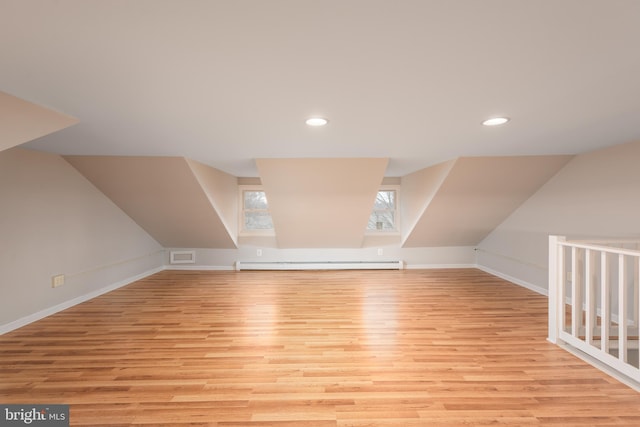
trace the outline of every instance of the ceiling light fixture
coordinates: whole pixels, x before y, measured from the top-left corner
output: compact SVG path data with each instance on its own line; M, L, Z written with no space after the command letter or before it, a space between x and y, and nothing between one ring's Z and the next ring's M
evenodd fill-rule
M510 119L506 117L494 117L496 118L491 118L486 120L482 122L482 125L487 126L496 126L501 125L507 123Z
M328 120L324 118L318 117L313 117L308 119L307 119L305 123L310 126L323 126L327 124Z

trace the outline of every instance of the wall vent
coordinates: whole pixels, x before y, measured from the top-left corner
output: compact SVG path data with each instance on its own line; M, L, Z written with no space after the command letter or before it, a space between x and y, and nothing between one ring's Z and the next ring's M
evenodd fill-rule
M195 264L195 251L170 251L170 264Z

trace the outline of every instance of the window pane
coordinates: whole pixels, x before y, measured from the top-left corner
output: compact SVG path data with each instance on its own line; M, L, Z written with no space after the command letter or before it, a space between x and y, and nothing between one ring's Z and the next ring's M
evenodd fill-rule
M391 210L395 210L395 191L391 190L387 191L378 191L376 199L374 205L374 210L382 210L386 209Z
M244 199L244 209L268 209L267 204L266 193L263 191L243 191Z
M273 229L272 219L269 213L265 211L255 211L251 212L245 212L245 230L262 230Z
M395 220L393 211L374 211L370 216L367 229L371 230L395 230Z

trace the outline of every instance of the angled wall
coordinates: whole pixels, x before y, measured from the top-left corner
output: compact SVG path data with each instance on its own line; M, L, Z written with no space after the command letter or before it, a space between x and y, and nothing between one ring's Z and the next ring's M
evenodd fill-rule
M473 246L477 244L570 160L571 156L520 156L516 157L494 157L458 158L448 170L449 164L444 164L434 171L414 177L407 181L424 179L426 191L421 196L428 203L415 225L404 238L403 247ZM416 186L417 182L412 182L412 187Z
M215 211L218 215L228 234L237 246L238 221L239 215L238 208L239 204L238 197L238 178L204 164L186 158L186 160L193 173Z
M402 241L404 242L410 236L439 189L456 162L454 159L421 170L405 176L401 178L402 193L401 197L402 233Z
M571 238L599 237L604 238L640 238L640 169L637 164L640 157L640 141L578 155L488 235L478 246L477 262L484 269L543 292L548 289L548 236L552 234L565 235Z
M57 131L77 123L78 119L29 102L0 91L0 151L13 147Z
M63 159L57 155L14 148L0 152L0 263L0 333L18 327L63 308L81 299L116 283L155 271L163 267L163 249L158 243ZM65 274L65 285L52 289L51 276Z
M365 231L377 192L383 180L388 160L379 158L351 158L325 159L257 159L256 162L268 200L269 208L273 221L279 248L362 248Z
M234 178L218 171L207 171L205 165L190 163L185 158L174 157L71 156L64 158L161 244L165 247L182 248L236 248L236 232L227 228L233 225L231 202L219 201L232 193L228 188L234 186ZM212 201L221 208L222 216L218 212ZM213 195L220 187L223 195Z

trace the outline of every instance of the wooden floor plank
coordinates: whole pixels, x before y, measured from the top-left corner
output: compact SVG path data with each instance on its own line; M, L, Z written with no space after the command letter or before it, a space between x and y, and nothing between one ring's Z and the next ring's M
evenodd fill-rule
M547 298L475 269L452 270L232 272L164 271L0 337L0 403L63 403L71 405L71 425L173 425L317 427L506 425L517 426L640 426L640 394L546 341Z

